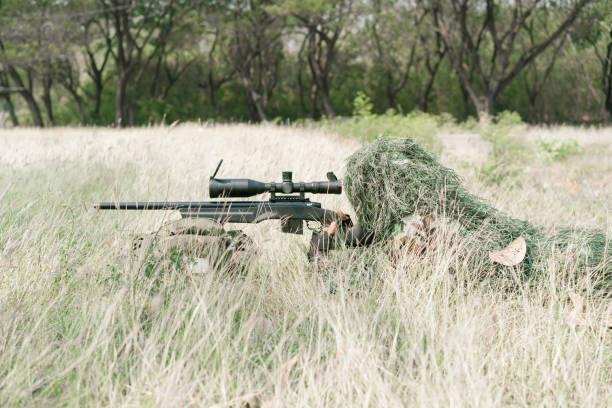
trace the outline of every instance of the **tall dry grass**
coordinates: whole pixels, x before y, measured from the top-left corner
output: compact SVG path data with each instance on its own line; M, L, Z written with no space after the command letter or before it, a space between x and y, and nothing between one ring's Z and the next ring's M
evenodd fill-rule
M296 180L322 179L329 169L342 175L344 159L359 146L356 141L313 130L259 126L189 126L129 130L91 129L21 130L0 131L0 406L240 406L247 401L265 406L608 406L612 401L612 338L602 325L610 307L610 300L591 295L588 277L571 280L572 260L550 258L537 280L521 281L515 271L482 279L484 272L462 263L466 243L452 235L452 225L442 225L439 247L422 257L408 255L395 262L385 252L361 250L339 252L317 268L307 263L304 254L308 237L283 236L275 222L245 227L261 249L244 276L229 276L222 270L204 274L187 267L160 269L148 278L130 252L131 234L156 228L172 213L98 213L90 207L97 200L201 200L207 198L207 181L219 158L225 158L221 176L277 180L282 170L293 169ZM610 129L593 132L565 128L556 130L524 129L527 142L540 137L562 137L574 131L585 151L558 164L537 153L521 177L490 187L477 180L475 167L447 148L442 159L460 170L471 189L502 210L542 225L571 224L600 227L611 233L612 175ZM344 197L318 197L326 207L350 209ZM569 295L582 297L586 303L584 313L577 313Z

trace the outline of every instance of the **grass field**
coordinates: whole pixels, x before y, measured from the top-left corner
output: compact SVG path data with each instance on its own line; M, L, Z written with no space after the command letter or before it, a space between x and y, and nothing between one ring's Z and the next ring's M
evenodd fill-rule
M362 406L610 406L612 402L612 331L604 328L612 310L610 300L593 294L588 274L573 280L576 265L570 259L550 258L536 280L520 281L514 269L482 279L488 271L474 270L460 262L461 239L452 240L420 257L409 254L395 261L382 251L347 251L332 258L326 268L313 269L305 259L307 236L286 236L273 221L244 227L260 248L244 276L229 276L218 270L203 274L188 268L168 269L153 278L143 273L144 266L130 255L133 234L156 229L174 213L97 212L91 208L94 201L129 200L206 200L208 179L220 158L225 160L219 176L279 180L282 170L293 170L295 180L322 180L330 169L342 176L345 160L361 143L323 130L294 127L185 125L127 130L104 129L0 130L0 406L213 406L217 407ZM442 162L458 170L469 189L499 209L542 226L575 225L601 228L612 237L612 129L549 128L517 128L506 138L485 137L470 131L439 131L436 137ZM320 196L323 206L353 212L344 196ZM586 306L576 308L570 297Z

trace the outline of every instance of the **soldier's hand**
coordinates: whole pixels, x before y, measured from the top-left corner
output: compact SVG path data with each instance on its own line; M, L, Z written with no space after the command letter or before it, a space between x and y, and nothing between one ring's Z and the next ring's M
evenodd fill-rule
M330 223L330 225L323 228L322 231L330 235L333 235L336 231L338 227L338 222L334 221ZM342 212L341 210L337 210L336 212L341 220L344 221L348 220L350 217Z

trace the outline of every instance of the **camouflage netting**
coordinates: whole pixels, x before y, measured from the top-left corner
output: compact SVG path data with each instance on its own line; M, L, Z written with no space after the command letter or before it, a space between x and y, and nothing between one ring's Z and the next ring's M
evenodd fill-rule
M526 272L530 272L542 260L545 252L570 248L580 255L586 267L598 265L604 269L604 280L610 283L612 271L607 239L601 231L564 228L558 230L554 236L547 236L541 228L536 227L528 222L513 218L487 204L464 188L460 177L451 169L444 167L432 155L411 139L380 138L374 142L365 145L349 158L344 183L346 193L357 213L358 221L380 241L384 241L392 234L394 227L406 217L414 214L427 215L440 215L453 219L461 225L463 231L475 245L477 255L481 260L489 251L502 249L515 238L523 236L527 244L527 253L524 264Z
M188 218L165 223L157 232L136 236L133 243L134 255L142 262L159 264L168 263L178 266L184 262L198 264L205 260L206 265L214 269L222 268L227 271L241 273L246 265L251 261L256 252L255 246L250 238L240 231L225 231L222 225L212 220L200 218L192 219Z

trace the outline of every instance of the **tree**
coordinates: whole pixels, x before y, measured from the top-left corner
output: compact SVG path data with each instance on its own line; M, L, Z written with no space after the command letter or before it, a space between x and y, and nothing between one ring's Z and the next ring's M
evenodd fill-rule
M9 113L12 123L15 127L19 126L19 121L16 115L14 105L12 100L11 95L15 93L19 93L22 89L18 88L11 88L10 86L8 77L6 73L0 70L0 100L3 100Z
M2 18L3 26L0 32L0 61L4 74L5 90L2 94L6 97L13 93L17 93L23 98L31 112L33 124L38 127L44 126L39 106L33 95L33 73L32 68L34 64L33 57L35 48L33 39L31 15L23 14L21 19L29 19L28 24L17 24L15 17L20 11L19 3L15 1L5 1L0 4L0 17Z
M606 47L606 51L605 56L601 58L602 64L602 81L604 86L604 90L606 97L606 108L610 116L612 117L612 27L610 27L608 37L608 43Z
M395 106L395 100L400 91L405 88L407 84L417 106L423 111L427 111L431 93L436 75L446 53L444 44L438 32L433 28L440 11L435 7L428 8L417 2L398 2L391 0L371 0L371 19L368 23L367 33L371 40L364 43L361 36L358 40L363 42L365 47L375 50L371 60L376 64L382 66L385 83L385 91L389 109ZM425 77L424 83L417 77Z
M130 98L130 86L139 81L149 64L163 48L175 25L190 9L192 5L189 1L179 0L158 1L152 0L98 0L99 4L106 9L102 15L106 22L98 25L107 43L112 43L111 54L115 62L116 74L115 109L115 123L119 126L134 125L133 103Z
M574 37L574 42L580 45L583 43L589 44L592 48L601 68L601 89L604 94L604 106L610 117L612 117L612 4L608 1L600 0L594 2L587 7L580 20Z
M53 125L73 122L103 124L102 120L123 126L145 123L147 119L169 115L174 119L193 120L203 116L264 121L275 115L290 119L350 114L356 92L366 90L380 106L377 111L402 105L400 110L449 111L460 116L477 113L482 121L496 108L514 109L532 120L560 121L605 120L612 115L612 1L601 0L175 0L0 0L0 102L14 124Z
M562 35L538 58L533 59L526 67L523 77L527 97L529 105L529 119L533 124L539 120L536 105L537 98L546 84L561 50L565 43L566 36ZM522 28L526 35L521 39L522 49L530 49L544 38L550 36L548 18L550 13L542 12L537 17L544 21L536 28L535 18L525 22Z
M239 1L228 6L231 11L231 39L226 54L228 61L228 65L235 67L236 74L247 91L247 98L252 118L262 121L268 121L267 112L271 97L279 79L279 66L283 56L282 50L283 46L281 39L284 26L284 19L282 15L270 13L265 7L271 2L265 1L250 1L246 3Z
M296 28L302 32L303 40L302 48L306 54L310 74L313 85L311 92L311 102L313 106L317 99L320 101L322 111L329 118L335 117L336 113L330 98L330 94L332 75L332 69L338 53L338 44L341 37L351 20L353 9L353 0L311 0L307 1L297 0L282 1L278 10L292 17Z
M77 85L90 101L93 101L93 107L90 111L91 119L93 123L97 123L99 119L101 106L101 99L105 84L104 72L107 69L113 47L112 40L114 38L105 36L104 33L110 32L110 22L108 18L101 18L99 14L94 14L82 21L82 31L83 35L78 44L83 56L85 71L93 85L93 91L90 91L80 86L78 78L75 78L74 84Z
M419 38L424 55L423 59L425 68L428 74L424 90L421 92L420 109L425 112L428 112L429 103L431 94L436 76L443 61L446 55L447 50L440 34L437 30L426 29L420 31ZM440 10L436 7L431 7L429 15L426 16L425 24L431 27L437 27Z
M590 0L569 0L560 2L558 7L539 0L522 1L518 0L509 0L496 2L492 0L473 1L467 0L433 0L429 7L437 7L440 11L436 27L445 43L451 63L461 84L467 92L476 109L480 121L485 121L491 114L495 100L518 74L565 32L573 23L582 9ZM560 16L559 23L550 34L529 48L518 51L515 43L523 27L533 19L534 10L539 7L549 12L556 11ZM475 83L469 77L475 77Z
M165 100L172 89L193 64L198 60L199 52L194 45L194 39L201 30L202 23L199 8L204 9L206 4L204 1L196 5L194 1L192 6L188 6L183 9L183 14L181 18L176 18L170 33L160 38L159 50L156 55L154 67L149 84L149 93L151 98L156 99Z
M205 91L208 96L213 112L216 113L218 108L216 95L220 88L234 77L235 72L235 67L231 64L223 64L224 60L221 56L222 50L229 46L229 35L224 28L219 27L221 24L218 16L215 16L210 29L205 32L203 37L204 39L203 43L208 44L208 48L202 51L202 55L197 66L196 82L199 88Z
M35 84L42 85L41 97L45 112L47 125L51 126L55 124L52 90L60 77L60 66L72 53L73 44L79 33L77 21L79 16L87 14L82 7L85 3L72 0L67 0L60 2L51 2L44 0L32 0L32 7L24 8L22 2L4 2L1 16L8 18L7 30L0 33L0 58L10 79L26 102L32 114L34 126L43 126L41 111L35 98ZM15 12L20 17L15 19Z
M81 92L80 79L80 71L78 67L78 63L74 60L74 56L67 57L58 61L56 67L56 75L58 81L62 86L71 96L73 98L79 119L80 124L83 125L87 124L84 108L84 102L80 92Z
M3 41L0 38L0 58L5 71L7 72L7 75L15 84L13 88L14 92L22 96L31 112L34 125L38 127L43 127L44 125L39 107L33 95L33 81L31 69L26 68L26 72L27 80L24 80L18 71L13 60L7 57L7 51Z
M409 78L411 70L419 63L421 57L417 51L417 47L420 43L421 30L423 29L423 21L427 13L427 9L420 9L409 3L399 3L394 1L372 0L372 19L368 26L371 36L373 48L376 52L376 58L382 64L385 80L385 89L389 108L395 107L395 99L397 95L405 86Z

